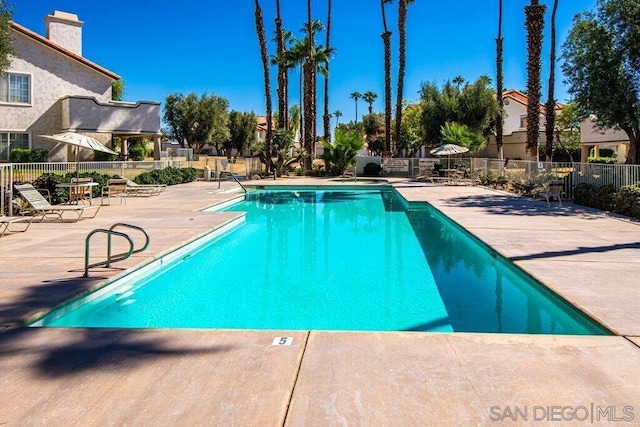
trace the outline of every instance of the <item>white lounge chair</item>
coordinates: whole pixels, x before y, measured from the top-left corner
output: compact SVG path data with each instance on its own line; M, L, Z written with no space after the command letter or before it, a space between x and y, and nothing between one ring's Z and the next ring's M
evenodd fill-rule
M34 217L28 216L20 216L14 217L0 216L0 237L4 236L5 232L25 232L29 227ZM10 229L10 225L15 223L26 223L26 226L22 229L18 230Z
M41 193L30 184L19 184L13 186L22 197L29 203L30 207L22 211L25 213L34 213L42 216L41 220L51 215L56 216L62 221L64 212L73 212L77 215L76 222L82 218L94 218L97 214L100 206L60 205L52 205L43 197ZM92 216L83 216L84 212L95 211Z
M157 195L161 193L166 189L166 185L138 184L133 181L127 179L127 191L128 195L135 196L150 196Z

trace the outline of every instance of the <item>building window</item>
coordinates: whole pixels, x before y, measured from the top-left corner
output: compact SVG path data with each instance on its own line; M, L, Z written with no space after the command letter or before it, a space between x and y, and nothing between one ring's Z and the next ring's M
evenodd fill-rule
M522 129L525 129L527 126L527 116L521 116L520 119L520 126L518 126Z
M29 75L8 73L4 76L0 77L0 102L17 103L30 104L31 101L30 96L30 85L31 79Z
M29 139L29 133L0 132L0 161L9 161L9 154L11 149L18 148L30 148Z

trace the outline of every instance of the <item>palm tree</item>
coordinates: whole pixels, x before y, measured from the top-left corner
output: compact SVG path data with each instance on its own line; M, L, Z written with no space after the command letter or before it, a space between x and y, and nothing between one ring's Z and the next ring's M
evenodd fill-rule
M403 91L406 62L406 32L407 6L415 1L413 0L398 0L398 19L399 41L399 53L397 90L396 107L396 115L395 144L399 144L400 142L402 119L403 97Z
M388 30L385 9L385 4L391 3L391 0L381 0L381 5L383 25L383 32L381 36L384 44L384 75L385 81L384 85L385 109L385 128L384 157L390 157L391 149L391 112L392 108L391 103L391 43L390 41L392 33Z
M499 109L498 116L496 122L496 143L498 158L502 159L503 157L502 147L503 143L503 112L504 108L503 93L503 46L502 27L503 5L503 0L499 0L499 10L498 31L498 35L496 39L496 68L497 72L496 77L496 90Z
M362 95L360 92L356 91L355 91L350 94L350 98L354 99L355 101L355 121L357 124L358 120L358 99L362 97Z
M287 68L284 62L285 40L285 33L282 26L282 21L280 11L280 1L276 0L276 16L275 20L276 36L276 45L277 51L276 55L277 63L277 85L278 107L278 129L288 129L287 112L288 109L287 102L288 95L287 90L288 83L287 74Z
M267 45L264 26L262 10L259 3L259 0L255 0L255 15L256 29L260 46L262 65L263 65L265 97L266 103L266 114L267 128L265 142L265 162L266 170L269 171L271 166L272 123L272 112L270 83L269 62L267 50Z
M328 96L329 88L329 61L327 61L325 65L326 69L326 75L324 81L324 109L323 120L324 140L330 141L331 137L330 120L331 116L329 112L329 94ZM332 3L331 0L328 0L327 7L326 48L329 52L330 48L330 41L331 19L331 7Z
M528 53L527 66L527 93L528 97L527 108L527 141L526 145L528 156L537 158L539 131L540 99L541 75L541 53L543 34L545 6L539 4L539 0L531 0L531 5L525 7L525 11L526 19L525 26L527 30L527 49Z
M373 109L372 105L375 100L378 96L375 92L370 91L366 91L362 96L363 100L370 105L368 107L369 114L373 114Z
M339 118L343 115L341 111L339 110L337 110L333 112L333 116L336 117L336 127L338 126L339 122Z
M553 150L553 143L556 117L555 112L554 85L555 87L555 65L556 57L555 53L556 45L556 15L558 3L558 0L554 0L551 21L551 37L550 68L548 94L548 99L546 105L546 134L545 157L548 162L552 160Z

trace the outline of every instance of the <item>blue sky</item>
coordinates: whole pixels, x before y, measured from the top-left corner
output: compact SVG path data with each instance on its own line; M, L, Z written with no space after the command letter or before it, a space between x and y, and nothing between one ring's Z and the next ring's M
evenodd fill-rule
M168 94L177 92L214 93L229 99L230 109L264 114L263 80L254 17L254 2L250 0L224 1L113 0L106 2L79 0L15 0L13 20L44 36L44 16L58 10L77 14L84 23L83 53L85 57L121 75L126 85L125 100L147 100L163 102ZM426 81L442 82L459 75L471 81L484 74L495 80L495 46L498 0L417 0L409 8L408 22L407 63L404 98L410 101L417 101L420 84ZM342 110L341 122L355 119L355 106L348 94L356 90L362 93L371 90L380 95L373 108L377 111L383 110L383 56L381 11L378 0L333 0L331 44L338 50L331 66L330 111ZM529 0L504 0L504 19L503 23L505 88L525 89L526 84L526 33L524 27L524 7ZM561 44L571 27L573 16L580 11L593 9L596 0L560 0L557 19L559 57ZM284 26L300 36L299 30L306 19L306 2L301 0L280 0ZM548 77L548 40L552 0L541 0L548 6L543 57L543 103L546 98L546 81ZM268 39L272 38L275 13L275 0L261 0ZM388 24L392 32L393 58L397 61L397 0L387 10ZM556 73L556 98L561 101L568 100L559 64ZM326 20L326 0L312 0L314 19ZM292 73L291 100L298 101L297 74ZM392 80L395 87L397 69L394 63ZM360 100L359 115L367 108ZM275 53L275 44L269 43L270 53ZM275 73L272 73L272 86L275 93ZM322 107L320 91L319 112Z

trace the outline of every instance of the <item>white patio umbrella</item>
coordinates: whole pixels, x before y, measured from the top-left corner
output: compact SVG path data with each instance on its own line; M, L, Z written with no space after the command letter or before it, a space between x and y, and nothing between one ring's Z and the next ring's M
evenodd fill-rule
M444 144L430 151L431 154L437 156L448 156L448 165L450 170L450 156L458 154L465 153L469 151L469 149L465 147L459 146L455 144Z
M104 145L99 141L94 138L84 135L72 132L65 132L60 134L48 135L38 135L41 137L52 140L57 142L75 146L76 168L76 178L79 178L79 149L84 148L116 155L117 153Z

